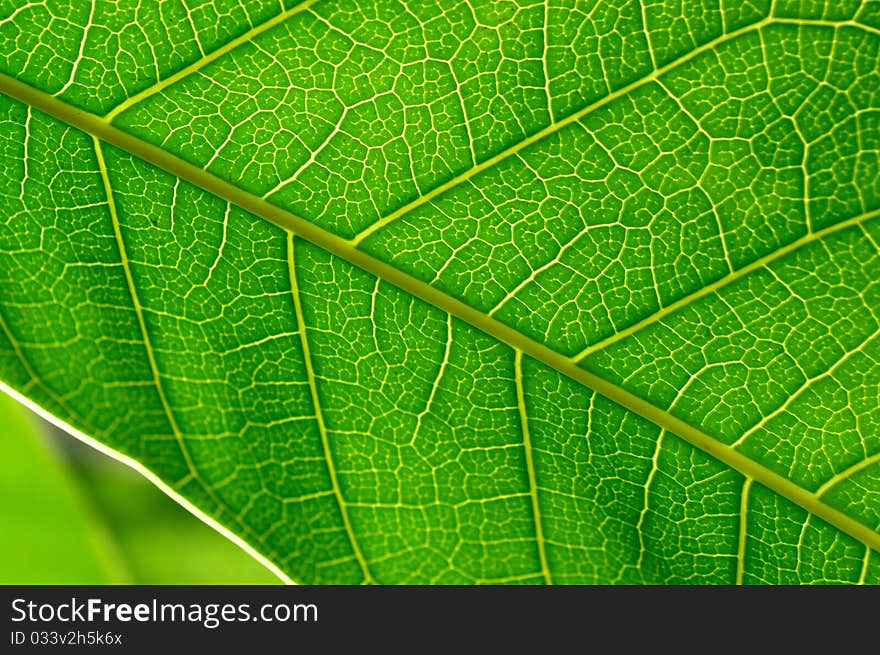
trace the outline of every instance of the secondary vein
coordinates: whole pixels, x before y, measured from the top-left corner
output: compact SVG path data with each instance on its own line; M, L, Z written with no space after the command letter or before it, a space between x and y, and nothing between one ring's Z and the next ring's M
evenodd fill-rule
M517 402L523 440L530 496L538 550L541 572L547 584L553 584L546 553L546 543L543 531L543 523L539 499L533 455L533 447L531 441L526 408L522 366L523 353L518 350L515 354L515 379Z
M221 499L216 494L213 489L202 476L194 462L164 389L151 338L144 315L144 311L133 278L125 244L122 234L112 188L102 149L100 140L93 136L95 154L107 201L111 221L123 271L138 324L145 352L159 400L168 421L169 427L180 450L191 479L202 488L220 510L224 512L247 536L264 545L263 539L239 520L236 513ZM177 482L178 487L183 486L186 479Z
M759 29L771 22L769 18L744 26L710 41L661 67L653 69L650 73L612 92L559 120L550 123L544 128L461 173L380 219L349 240L355 246L385 226L442 194L460 185L481 172L498 164L526 148L540 141L617 99L643 86L701 54L742 35Z
M573 362L579 362L594 353L643 329L648 326L659 322L664 318L704 297L725 287L759 269L767 268L772 263L811 243L853 226L880 216L880 209L875 209L846 219L818 231L806 234L802 237L709 284L690 294L686 295L656 312L602 340L590 345L572 358Z
M743 585L745 565L745 556L748 525L747 521L749 496L753 480L747 477L744 482L741 491L738 536L737 561L736 574L736 585Z
M301 3L252 28L246 32L209 53L203 57L177 72L161 80L126 99L106 114L105 119L110 121L127 109L201 69L237 47L246 43L296 14L301 12L313 5L318 0L306 0ZM194 36L198 43L198 38Z
M294 258L294 233L288 233L287 245L288 253L288 267L293 303L311 397L331 485L352 550L364 576L364 583L375 584L352 527L346 502L343 497L329 441L328 434L318 393L306 331L306 326L302 309L299 287L297 282Z

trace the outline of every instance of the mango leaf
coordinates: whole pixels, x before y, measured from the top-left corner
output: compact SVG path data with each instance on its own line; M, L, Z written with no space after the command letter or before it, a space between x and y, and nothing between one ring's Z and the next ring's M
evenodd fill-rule
M4 4L0 21L0 204L0 374L6 386L82 432L137 461L295 580L314 583L811 583L880 581L880 61L880 4L874 0L721 0L505 1L109 2Z

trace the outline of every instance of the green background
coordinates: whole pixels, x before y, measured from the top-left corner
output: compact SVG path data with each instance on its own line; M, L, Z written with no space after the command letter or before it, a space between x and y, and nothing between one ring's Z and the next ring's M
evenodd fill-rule
M0 394L0 539L0 584L277 584L280 580L244 551L190 513L133 470L55 428L4 394Z

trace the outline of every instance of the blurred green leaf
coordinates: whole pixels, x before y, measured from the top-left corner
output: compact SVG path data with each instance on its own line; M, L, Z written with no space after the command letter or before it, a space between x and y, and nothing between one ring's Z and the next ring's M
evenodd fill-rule
M278 584L278 579L253 558L184 509L141 476L112 459L63 435L65 458L49 437L51 426L43 424L12 399L0 393L0 539L0 583L7 584Z
M0 393L0 496L4 500L0 505L0 582L7 584L99 584L127 582L128 578L111 545L71 478L57 458L53 456L37 433L35 419L10 398Z
M173 501L142 477L106 458L93 459L78 464L77 473L93 504L106 522L124 556L134 582L142 584L278 584L279 579L249 555Z

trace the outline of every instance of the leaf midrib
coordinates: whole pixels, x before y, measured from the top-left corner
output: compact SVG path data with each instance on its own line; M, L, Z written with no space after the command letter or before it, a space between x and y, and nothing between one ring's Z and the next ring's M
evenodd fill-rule
M576 361L521 333L469 305L386 263L354 247L351 241L334 234L156 146L110 124L106 119L71 105L0 72L0 91L193 184L312 243L460 319L612 400L618 404L676 435L734 469L774 491L880 553L880 535L864 524L821 501L816 495L657 406L600 376L578 366ZM848 226L880 215L880 210L873 210L807 236L795 243L801 245ZM716 283L717 287L723 286L748 271L741 269ZM762 259L763 264L787 253L794 248L784 248ZM755 29L756 23L742 29Z
M74 107L5 75L0 73L0 90L79 129L122 149L243 208L297 235L439 308L453 315L614 401L655 424L676 434L696 447L783 496L874 549L880 552L880 534L823 502L812 493L656 406L604 378L577 366L575 361L526 336L469 305L351 246L348 241L317 226L159 148L111 125L99 117ZM849 220L858 221L880 214L880 209ZM814 233L813 240L822 233Z

